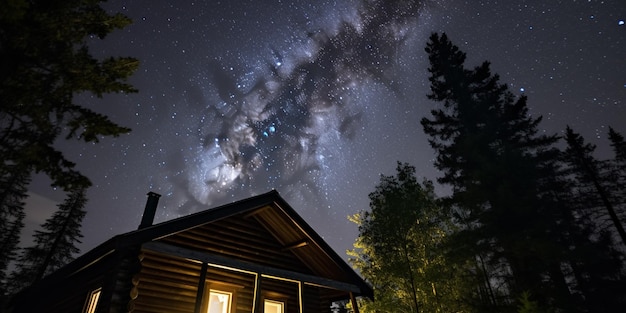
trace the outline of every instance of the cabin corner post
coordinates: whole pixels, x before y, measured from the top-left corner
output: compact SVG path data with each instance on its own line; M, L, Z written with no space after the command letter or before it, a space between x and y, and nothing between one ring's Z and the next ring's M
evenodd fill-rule
M202 307L203 297L205 292L206 278L208 269L208 265L205 261L202 264L198 285L196 299L195 307L194 312L196 313L200 313L202 309Z
M355 313L359 313L358 305L355 297L353 292L351 292L349 293L350 297L350 300L352 305L353 311Z
M253 313L262 313L263 309L261 303L261 288L262 276L260 273L256 273L255 279L254 294Z
M298 296L299 308L299 312L302 313L304 312L303 301L302 283L303 284L301 281L298 281Z

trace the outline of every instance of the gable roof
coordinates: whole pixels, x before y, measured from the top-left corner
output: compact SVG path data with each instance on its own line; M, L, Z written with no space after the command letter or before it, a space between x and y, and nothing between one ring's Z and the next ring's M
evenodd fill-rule
M116 236L89 251L44 280L65 279L89 267L100 259L112 253L140 245L203 225L208 224L237 215L254 218L268 230L283 247L296 255L312 272L321 277L356 285L360 290L361 295L373 298L373 290L296 212L276 191L272 191L214 208L181 217Z

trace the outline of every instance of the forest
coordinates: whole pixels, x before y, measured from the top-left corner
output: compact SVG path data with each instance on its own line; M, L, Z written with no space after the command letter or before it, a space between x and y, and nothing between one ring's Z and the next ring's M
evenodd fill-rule
M429 60L430 99L439 104L429 116L421 118L421 124L436 155L435 165L442 173L437 182L452 189L450 194L440 197L435 194L433 180L417 181L415 166L398 162L395 175L381 177L374 191L369 194L370 208L349 217L359 228L359 235L350 254L350 261L374 287L376 300L363 302L362 312L416 312L621 312L626 304L625 262L626 237L623 226L625 218L626 146L623 136L610 128L608 136L615 157L600 161L594 157L595 147L569 126L560 134L545 134L540 131L541 118L529 115L526 96L516 97L491 69L488 61L472 68L465 64L466 55L443 34L431 34L425 49Z
M96 144L105 136L115 137L130 132L129 128L118 125L106 116L76 102L75 95L88 92L98 97L108 93L132 93L138 91L126 81L139 65L138 60L128 57L97 58L90 54L88 40L95 38L103 39L111 32L129 25L132 20L121 14L110 14L100 6L100 1L94 0L84 1L73 0L69 1L0 1L0 105L0 154L2 158L0 165L0 311L4 312L6 303L11 295L39 280L73 260L80 252L77 246L82 238L81 227L85 215L86 191L91 185L90 179L75 169L75 165L55 146L58 140L73 140ZM32 177L38 173L50 178L52 186L64 191L67 196L52 215L35 232L32 245L21 247L20 240L25 224L25 202Z
M349 261L375 289L375 300L360 299L362 312L622 312L626 304L626 230L626 145L623 135L611 128L607 134L614 158L596 159L595 146L569 126L557 135L541 132L542 118L530 116L526 96L515 96L491 69L488 61L473 67L466 63L466 55L442 33L433 33L426 44L430 89L426 97L438 104L429 116L417 117L436 155L435 166L443 176L418 181L415 165L398 162L395 175L383 176L369 195L370 207L351 216L360 233L349 253ZM131 24L129 17L104 11L97 0L50 2L15 1L0 2L0 155L0 311L12 295L73 260L77 256L90 181L54 145L60 140L76 140L95 145L102 137L117 137L131 130L88 108L75 103L74 95L87 92L100 96L110 93L133 93L138 91L126 81L138 67L139 60L129 57L94 58L89 51L89 39L104 38L111 32ZM30 181L36 173L48 176L54 187L64 190L68 197L35 233L33 245L21 249L19 240L26 214L24 207ZM435 182L452 190L442 197L435 193Z

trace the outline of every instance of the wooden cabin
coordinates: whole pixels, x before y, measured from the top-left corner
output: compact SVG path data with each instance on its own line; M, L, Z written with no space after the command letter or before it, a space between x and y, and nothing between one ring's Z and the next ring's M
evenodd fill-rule
M159 197L158 193L149 193L143 218L138 230L116 236L78 258L71 263L18 294L12 301L12 312L63 312L92 313L96 312L207 313L249 313L253 312L282 313L331 312L331 303L347 299L356 307L355 297L373 297L372 289L274 190L264 194L158 224L152 225Z

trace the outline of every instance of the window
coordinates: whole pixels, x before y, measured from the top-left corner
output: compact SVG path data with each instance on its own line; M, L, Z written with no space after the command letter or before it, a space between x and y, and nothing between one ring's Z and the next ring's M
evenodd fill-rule
M205 286L201 312L206 313L229 313L237 311L237 291L245 287L243 286L226 282L207 280Z
M83 311L85 313L95 313L98 302L101 292L101 288L97 288L99 289L94 290L88 295Z
M215 290L210 290L209 297L207 313L230 313L232 297L232 293L223 291Z
M284 304L283 302L266 299L265 301L264 299L264 313L284 313Z

